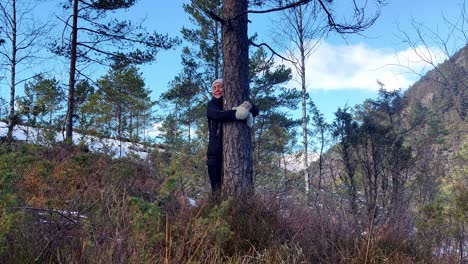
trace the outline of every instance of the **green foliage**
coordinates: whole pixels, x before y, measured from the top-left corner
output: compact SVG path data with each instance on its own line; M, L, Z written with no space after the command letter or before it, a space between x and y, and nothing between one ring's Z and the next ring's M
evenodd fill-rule
M195 224L200 231L205 230L210 230L211 232L209 239L211 242L213 247L229 246L229 241L231 240L234 233L231 229L231 224L226 220L229 209L231 207L232 201L230 200L226 200L221 203L211 208L206 216L202 216L196 220Z
M339 174L349 198L351 208L354 213L363 213L373 218L378 222L395 214L401 214L401 210L405 209L408 201L405 197L405 187L408 183L408 173L414 163L414 158L411 148L405 144L405 139L403 135L407 132L403 126L402 113L406 104L398 91L388 92L381 88L378 98L374 100L368 99L361 105L357 107L354 116L345 109L336 111L336 118L333 124L333 137L338 140L338 151L341 158L342 168ZM363 200L367 212L358 212L358 200Z
M63 108L63 104L65 97L64 93L61 88L58 81L54 78L48 79L42 74L38 74L33 79L33 80L25 84L25 95L18 100L19 108L18 110L20 115L24 116L26 125L43 127L47 128L56 129L60 127L58 120L60 117L59 113Z
M425 131L430 131L431 136L424 139L424 144L431 144L436 148L443 147L453 152L458 150L463 136L468 130L468 122L466 122L466 102L468 97L467 92L468 82L466 64L466 55L468 48L467 45L455 53L453 57L438 65L417 82L413 86L406 90L404 95L405 99L408 103L409 114L411 119L418 118L419 124L412 133L417 139L424 135L429 134Z
M100 0L87 3L78 0L78 13L77 15L79 22L77 45L77 60L90 63L98 63L106 65L106 62L117 59L125 62L139 64L154 61L157 53L161 50L169 49L179 43L178 38L170 38L166 35L148 31L140 24L129 21L120 20L108 15L117 10L122 9L127 9L135 5L136 0ZM70 56L71 37L66 39L55 40L51 43L49 48L55 54L66 57ZM73 11L72 1L63 4L64 9ZM68 31L64 36L71 36ZM65 29L71 31L71 26Z
M468 165L468 144L464 143L455 157L456 161L455 166L450 173L450 176L444 179L443 187L440 191L436 200L420 207L416 218L418 231L423 247L430 248L438 248L450 255L456 256L458 254L454 249L460 245L463 249L463 244L466 238L466 229L468 226Z
M76 117L77 128L83 132L89 132L92 124L91 119L92 118L88 115L89 111L91 98L95 92L95 88L87 81L80 81L76 84L75 93L75 99L74 104L76 109L75 113Z
M21 179L21 175L30 168L30 164L38 159L37 154L38 148L32 145L25 145L15 152L1 153L0 158L0 256L8 252L8 248L7 243L11 243L11 235L17 227L17 223L23 218L22 212L13 210L10 208L20 205L22 200L21 191L17 186L18 181Z
M159 194L160 199L174 202L178 196L182 195L194 198L199 196L208 190L207 177L207 171L205 161L206 152L202 149L197 149L195 148L193 152L188 149L180 149L173 152L164 163L162 168L162 172L165 176L164 182L160 191Z
M222 51L221 38L221 26L219 22L215 21L208 15L207 10L212 11L216 14L221 14L222 6L222 0L192 0L190 4L183 4L184 9L190 16L191 22L195 25L194 29L191 29L183 27L181 32L185 40L193 44L194 50L185 53L191 57L196 64L202 66L201 75L202 87L211 88L207 86L215 79L221 77L222 62L221 49Z
M298 125L298 121L293 119L289 116L288 111L296 109L300 99L300 94L297 90L281 87L281 85L291 79L291 69L287 68L283 65L275 66L273 62L267 58L266 52L262 49L258 49L251 56L249 63L249 74L251 89L250 93L252 102L259 108L260 114L256 117L254 126L252 130L253 155L256 183L259 188L268 187L281 189L293 187L288 184L294 176L284 171L280 162L284 159L286 155L291 155L293 146L295 142L294 136L295 132L294 128Z
M150 90L144 87L145 84L141 74L136 67L122 62L116 61L107 74L97 81L99 90L95 94L91 94L92 88L84 84L79 87L83 87L81 97L83 101L80 106L79 114L84 117L81 120L83 126L108 137L117 137L119 140L128 139L135 141L140 139L140 134L149 126L152 120L151 115L151 109L154 104L150 98ZM89 97L89 101L84 101Z
M184 48L182 56L183 71L170 83L170 89L161 95L160 106L165 109L170 109L169 113L165 113L165 116L161 118L162 122L163 141L169 146L179 148L181 143L190 144L194 136L194 131L203 126L202 124L206 122L206 111L205 106L207 102L206 90L204 89L205 85L203 78L207 78L200 71L201 66L193 56L192 52L188 48Z

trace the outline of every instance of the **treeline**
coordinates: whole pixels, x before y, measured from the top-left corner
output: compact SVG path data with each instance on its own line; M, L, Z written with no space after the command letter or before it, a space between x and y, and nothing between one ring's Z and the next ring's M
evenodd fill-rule
M142 75L134 65L118 63L114 63L105 75L93 82L84 80L77 83L75 94L75 130L86 135L94 135L103 138L112 138L136 142L145 140L147 129L151 129L155 119L152 107L156 104L150 98L151 91L145 85ZM56 78L48 78L43 74L38 74L24 85L24 95L17 98L17 108L15 116L15 124L26 126L29 130L38 129L45 143L52 144L56 142L56 133L64 131L64 122L66 114L66 93ZM6 121L9 117L3 114L2 119Z

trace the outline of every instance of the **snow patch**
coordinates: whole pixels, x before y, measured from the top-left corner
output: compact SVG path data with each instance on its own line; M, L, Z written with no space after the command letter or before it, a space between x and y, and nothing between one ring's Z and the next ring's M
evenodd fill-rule
M98 153L106 153L116 158L130 156L135 156L145 160L148 156L149 152L153 150L153 148L137 143L119 141L115 139L101 138L94 136L84 135L73 131L73 140L74 144L84 144L88 146L90 151ZM43 136L40 132L40 129L21 125L18 125L14 127L13 136L15 140L23 141L40 144L44 141ZM52 141L59 142L64 141L64 135L57 131L54 136L53 133L47 137ZM8 129L8 124L4 122L0 122L0 137L6 137Z

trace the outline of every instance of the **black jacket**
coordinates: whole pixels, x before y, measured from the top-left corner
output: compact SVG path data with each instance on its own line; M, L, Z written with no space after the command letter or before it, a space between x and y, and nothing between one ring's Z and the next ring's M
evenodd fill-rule
M223 149L222 145L223 133L223 122L228 122L237 120L235 116L236 110L223 110L223 97L217 99L213 97L209 102L207 108L207 113L209 134L209 138L207 156L221 156ZM258 115L259 111L257 107L253 105L252 109L250 111L254 117Z

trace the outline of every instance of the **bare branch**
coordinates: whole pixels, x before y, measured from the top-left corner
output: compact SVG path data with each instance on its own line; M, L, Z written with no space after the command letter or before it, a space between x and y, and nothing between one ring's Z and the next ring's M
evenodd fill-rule
M312 1L313 0L302 0L283 6L266 10L248 10L245 12L239 14L229 19L230 20L234 20L248 13L258 14L275 12L284 10L306 4Z
M273 54L281 58L282 59L292 63L295 64L295 62L289 59L284 57L271 48L268 44L264 43L257 44L250 40L251 41L249 41L251 45L256 47L259 48L262 46L264 46L268 48Z

